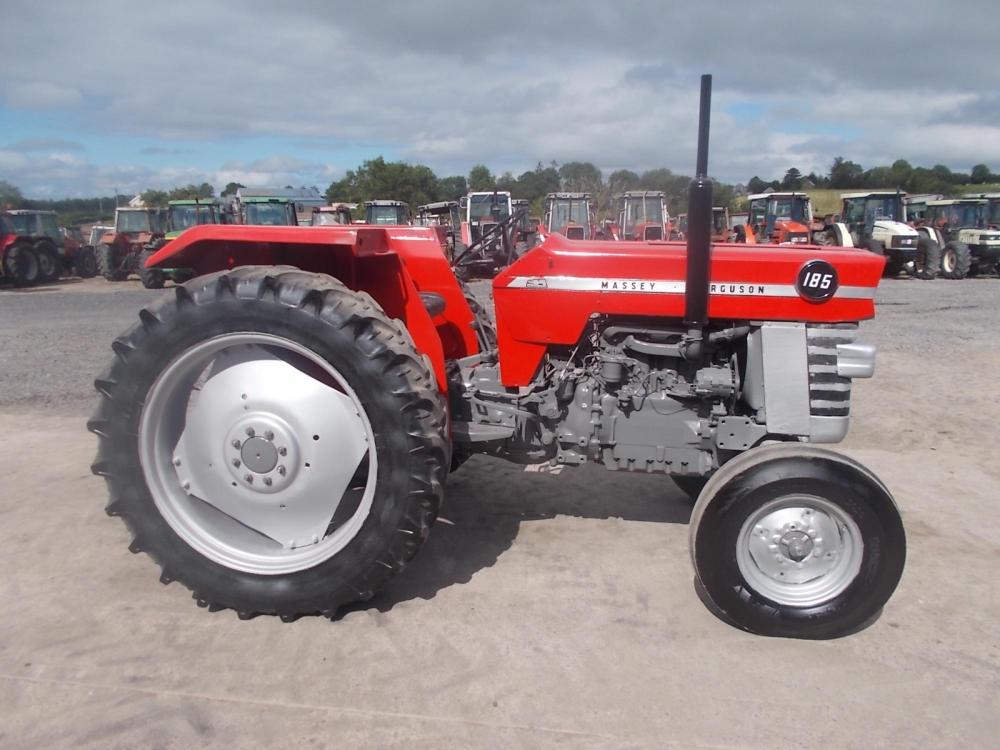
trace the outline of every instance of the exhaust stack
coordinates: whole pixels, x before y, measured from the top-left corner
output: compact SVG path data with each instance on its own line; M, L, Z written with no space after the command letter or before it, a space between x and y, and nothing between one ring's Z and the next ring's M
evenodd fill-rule
M708 324L707 308L709 299L713 184L708 178L708 147L710 120L712 76L707 74L701 76L701 86L696 169L696 175L689 185L687 260L685 292L685 324L691 327L692 338L700 338L700 329Z

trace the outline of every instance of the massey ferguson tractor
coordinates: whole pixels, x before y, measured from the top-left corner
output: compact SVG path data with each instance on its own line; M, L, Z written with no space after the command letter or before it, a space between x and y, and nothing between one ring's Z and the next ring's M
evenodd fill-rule
M597 224L590 195L586 193L567 193L550 193L546 196L542 230L545 235L558 233L569 239L580 240L590 240L595 238Z
M130 274L138 274L143 266L142 253L146 246L163 238L165 233L163 209L147 207L143 208L120 207L116 209L114 231L104 233L96 249L98 271L107 281L125 281Z
M179 581L209 610L232 608L243 618L270 613L288 621L309 613L332 615L349 602L369 600L414 558L439 515L449 473L477 452L519 463L575 466L594 461L613 471L663 474L695 497L689 546L698 586L715 612L737 626L760 634L820 638L846 635L873 620L897 586L905 559L904 528L888 487L855 460L817 446L842 440L848 430L852 381L873 375L875 350L857 340L859 321L871 318L884 258L854 249L783 246L710 245L712 188L707 172L710 77L703 78L696 177L690 186L688 242L573 241L554 233L494 277L495 320L461 286L431 227L334 226L313 228L204 226L192 228L151 258L151 266L195 266L200 274L140 311L136 325L114 341L111 367L96 382L101 401L88 427L100 440L93 471L108 480L108 514L122 518L132 535L131 551L147 553L161 568L161 582Z

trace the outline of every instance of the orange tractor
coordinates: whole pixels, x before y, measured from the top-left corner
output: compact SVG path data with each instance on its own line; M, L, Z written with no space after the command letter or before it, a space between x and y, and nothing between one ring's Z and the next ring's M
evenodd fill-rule
M752 244L759 243L784 244L811 244L812 207L809 196L803 193L789 192L774 192L753 195L749 196L749 219L742 229L737 231L738 241Z

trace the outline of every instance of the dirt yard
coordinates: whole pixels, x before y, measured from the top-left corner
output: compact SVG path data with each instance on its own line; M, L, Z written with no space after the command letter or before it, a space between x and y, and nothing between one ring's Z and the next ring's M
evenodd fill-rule
M272 746L450 748L491 747L751 747L756 748L995 747L1000 728L1000 426L1000 279L971 279L960 282L889 280L880 289L878 319L862 326L863 338L880 346L876 377L855 383L852 434L840 448L871 466L896 494L909 537L908 563L901 585L880 619L860 633L836 641L814 642L759 638L733 629L709 614L693 590L687 538L689 506L666 477L617 475L596 467L546 474L484 458L473 459L451 477L443 515L413 565L378 598L333 622L312 616L290 624L266 617L240 622L234 613L199 610L182 585L160 585L157 568L146 556L130 554L123 524L104 515L105 487L88 469L97 442L83 427L95 399L90 383L111 355L110 341L154 295L133 282L111 285L99 279L20 291L0 289L0 523L5 534L0 553L0 747L163 748Z

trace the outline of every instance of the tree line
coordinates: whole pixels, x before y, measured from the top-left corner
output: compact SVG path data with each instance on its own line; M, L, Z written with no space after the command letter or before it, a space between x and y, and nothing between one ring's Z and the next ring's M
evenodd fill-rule
M948 166L938 164L930 168L913 166L904 159L895 160L891 166L881 166L865 169L859 164L839 156L834 159L828 174L820 175L813 173L804 176L796 167L789 168L782 179L767 182L755 175L747 184L748 193L758 193L770 188L777 190L796 190L814 188L848 189L861 188L896 188L912 194L931 193L949 194L956 186L981 185L1000 182L1000 173L994 173L986 164L977 164L968 173L952 171Z

